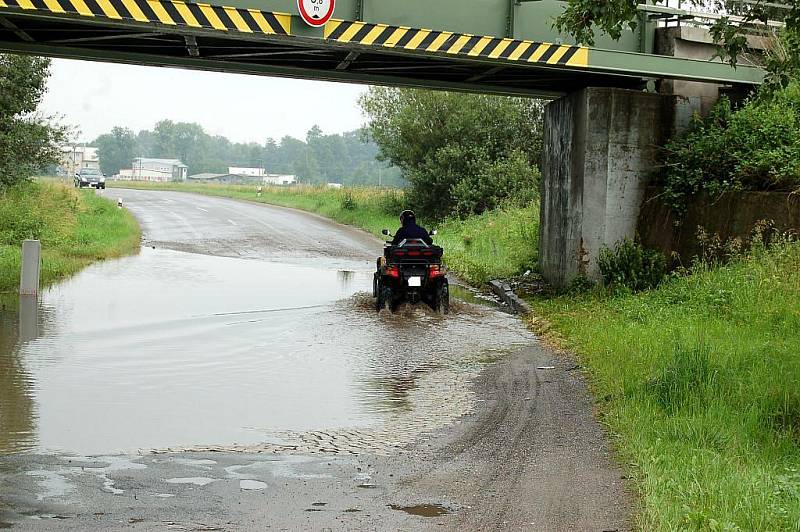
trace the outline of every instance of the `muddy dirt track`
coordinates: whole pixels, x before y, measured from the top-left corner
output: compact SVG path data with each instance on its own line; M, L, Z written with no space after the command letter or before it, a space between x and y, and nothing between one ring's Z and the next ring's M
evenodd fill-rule
M545 351L517 319L491 307L460 302L446 319L421 309L404 308L395 316L375 315L368 294L379 239L298 211L180 193L108 190L107 195L121 198L143 224L142 254L93 267L44 294L37 309L0 310L0 430L0 527L41 530L626 530L629 509L621 471L614 465L579 368L573 362Z

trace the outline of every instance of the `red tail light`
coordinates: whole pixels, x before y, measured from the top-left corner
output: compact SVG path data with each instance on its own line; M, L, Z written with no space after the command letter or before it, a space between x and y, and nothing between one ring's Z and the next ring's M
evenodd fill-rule
M385 269L385 274L390 277L399 278L400 274L399 269L397 266L387 266Z
M429 276L430 278L434 278L441 277L445 275L445 272L443 268L438 265L430 265L429 268Z

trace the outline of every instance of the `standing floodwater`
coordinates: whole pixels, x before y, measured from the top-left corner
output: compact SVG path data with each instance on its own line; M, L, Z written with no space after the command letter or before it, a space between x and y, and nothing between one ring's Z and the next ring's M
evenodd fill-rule
M322 452L382 451L409 442L419 433L447 424L473 407L468 383L486 359L532 339L519 322L496 311L461 303L452 316L442 317L420 308L376 316L367 293L371 288L373 256L380 252L380 242L344 236L333 225L284 210L184 195L125 191L126 203L144 222L144 237L157 248L145 247L139 255L96 265L43 293L37 306L21 311L15 301L0 311L0 429L0 453L28 450L93 454L146 449L271 449ZM284 242L292 228L299 236Z

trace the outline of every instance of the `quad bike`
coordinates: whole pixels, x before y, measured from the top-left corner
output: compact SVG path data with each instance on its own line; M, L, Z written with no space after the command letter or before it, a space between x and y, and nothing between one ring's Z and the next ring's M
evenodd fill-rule
M387 309L393 312L403 301L414 305L422 302L428 305L435 311L446 315L449 311L449 287L445 268L442 264L443 249L439 246L429 245L420 239L407 239L394 246L388 242L384 249L384 255L378 259L378 267L373 279L373 296L376 300L376 311ZM385 229L381 232L387 236L393 236ZM432 236L437 233L432 231Z

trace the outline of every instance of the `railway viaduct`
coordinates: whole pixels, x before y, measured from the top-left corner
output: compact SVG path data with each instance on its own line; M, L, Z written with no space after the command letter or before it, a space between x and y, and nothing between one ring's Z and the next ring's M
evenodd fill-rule
M715 51L706 30L693 24L699 15L659 6L638 6L639 25L616 41L600 38L594 47L579 46L552 28L552 19L562 11L565 3L554 0L337 0L332 20L319 27L307 26L300 17L296 0L0 0L0 51L113 62L410 87L417 87L548 98L553 101L546 106L540 237L540 266L545 279L562 286L579 274L597 278L599 249L634 233L646 181L656 167L658 147L688 123L693 113L705 111L723 91L745 93L764 79L762 70L743 64L735 69L712 57Z

